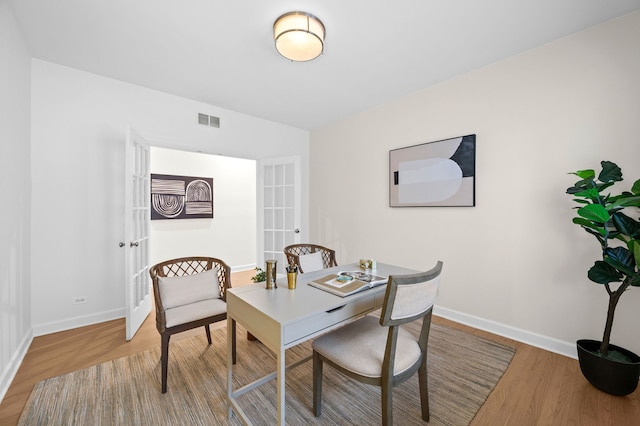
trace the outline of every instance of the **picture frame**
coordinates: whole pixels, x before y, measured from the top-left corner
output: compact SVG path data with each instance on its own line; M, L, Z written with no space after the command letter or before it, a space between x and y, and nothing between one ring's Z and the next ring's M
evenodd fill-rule
M447 207L475 207L475 180L476 134L462 136L395 149L389 151L389 207L403 207L428 206Z
M151 220L190 219L213 218L213 178L157 174L151 174L151 183L150 187L151 197Z

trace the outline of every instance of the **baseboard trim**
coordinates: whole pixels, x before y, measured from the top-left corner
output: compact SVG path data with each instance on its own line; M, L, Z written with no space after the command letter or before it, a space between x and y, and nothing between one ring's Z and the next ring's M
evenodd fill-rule
M256 266L255 264L245 264L247 265L242 265L232 266L231 268L231 272L240 272L249 270L253 270L257 267Z
M34 338L33 329L30 329L22 339L7 366L0 377L0 400L1 402L4 398L19 369Z
M76 328L95 324L125 317L125 308L120 308L118 309L110 310L83 316L79 316L66 319L59 321L55 321L33 326L33 334L35 337L57 332L64 331Z
M575 359L577 359L577 352L575 342L566 342L514 327L493 321L470 315L446 308L435 306L434 314L441 317L482 330L518 341L539 348Z

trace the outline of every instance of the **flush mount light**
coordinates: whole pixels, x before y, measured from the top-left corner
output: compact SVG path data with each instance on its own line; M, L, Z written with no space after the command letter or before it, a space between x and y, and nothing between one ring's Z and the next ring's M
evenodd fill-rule
M309 61L319 56L323 51L324 44L325 30L323 23L315 16L305 12L295 11L286 13L277 18L273 25L275 45L278 52L284 57L293 61Z

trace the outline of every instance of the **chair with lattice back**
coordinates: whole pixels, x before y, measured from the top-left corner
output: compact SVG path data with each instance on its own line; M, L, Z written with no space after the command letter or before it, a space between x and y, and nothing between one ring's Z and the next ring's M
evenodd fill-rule
M297 266L298 272L303 273L337 266L334 250L319 245L311 244L296 244L287 246L282 250L286 256L289 266Z
M201 326L205 328L208 344L212 343L211 334L209 324L227 319L226 296L226 290L231 287L230 267L220 259L208 257L183 257L162 262L152 266L149 270L153 285L156 314L156 325L161 337L162 393L166 393L169 347L169 342L171 335ZM236 361L236 324L233 320L232 329L232 355L234 365Z

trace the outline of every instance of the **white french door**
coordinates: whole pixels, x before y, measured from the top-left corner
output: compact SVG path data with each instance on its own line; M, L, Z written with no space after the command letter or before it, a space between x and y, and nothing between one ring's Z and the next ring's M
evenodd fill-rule
M283 252L283 247L300 242L301 194L300 188L301 184L300 157L287 157L260 160L257 163L257 175L258 187L257 195L258 251L256 259L258 267L264 268L264 260L275 259L278 263L278 270L281 274L285 270L286 262Z
M131 340L151 310L150 279L148 272L149 261L150 183L150 144L129 127L127 134L125 152L125 232L124 251L126 306L126 341Z

